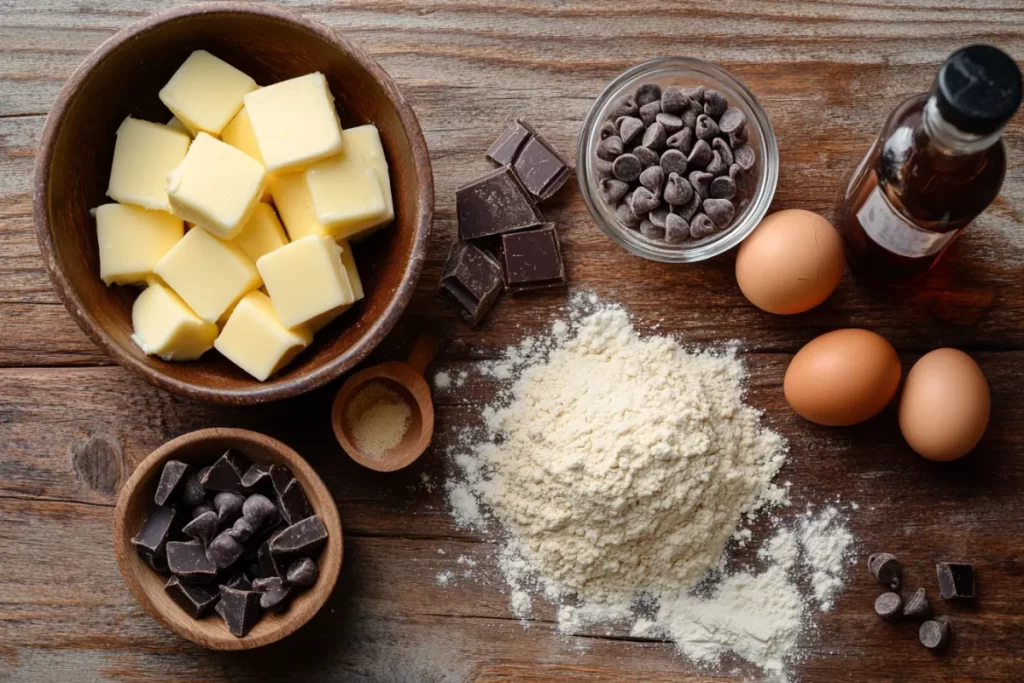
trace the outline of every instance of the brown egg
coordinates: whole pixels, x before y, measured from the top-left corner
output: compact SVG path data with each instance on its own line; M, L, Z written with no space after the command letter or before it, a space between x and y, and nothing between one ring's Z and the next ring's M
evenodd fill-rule
M867 420L882 411L895 395L900 381L901 365L895 350L885 339L873 332L861 329L841 329L821 335L807 344L795 355L787 369L784 381L785 397L796 413L813 422L829 426L848 426Z
M841 238L828 220L812 212L798 209L778 211L766 217L740 246L736 262L736 276L740 289L751 303L767 312L786 315L804 312L824 302L834 291L841 279L845 262Z
M924 355L909 372L900 402L899 421L904 438L915 451L927 459L938 461L950 461L964 456L976 446L985 432L989 421L991 402L988 384L978 364L967 354L953 348L941 348Z

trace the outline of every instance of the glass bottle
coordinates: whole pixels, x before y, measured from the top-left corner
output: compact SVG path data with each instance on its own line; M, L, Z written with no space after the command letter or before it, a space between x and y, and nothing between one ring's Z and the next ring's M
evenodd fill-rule
M846 245L847 258L855 269L875 281L897 285L922 275L936 263L965 227L997 197L1003 181L1006 163L1001 134L1006 122L1021 104L1021 72L1013 60L997 48L986 45L973 45L956 51L941 67L932 92L914 96L900 104L889 116L882 131L853 174L845 190L836 223Z

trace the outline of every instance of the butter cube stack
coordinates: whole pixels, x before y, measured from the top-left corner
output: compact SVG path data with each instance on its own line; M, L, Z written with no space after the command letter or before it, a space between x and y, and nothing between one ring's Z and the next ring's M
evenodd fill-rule
M158 95L173 115L165 125L127 117L118 130L107 195L115 202L95 208L101 277L107 285L144 285L133 307L133 338L143 353L169 361L196 360L213 347L249 375L263 382L288 364L312 342L313 335L365 296L351 244L393 221L395 216L388 164L378 130L371 124L343 130L326 77L318 72L261 87L251 77L211 53L198 49L187 58Z

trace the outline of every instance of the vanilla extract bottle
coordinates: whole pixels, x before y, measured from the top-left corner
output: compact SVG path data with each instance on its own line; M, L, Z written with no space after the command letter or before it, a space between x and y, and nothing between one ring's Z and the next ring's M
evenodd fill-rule
M851 177L844 193L836 224L845 241L848 260L855 269L876 282L901 285L926 273L974 218L998 196L1004 178L1006 163L1001 135L1005 125L1019 107L1022 95L1021 71L1013 60L999 49L988 45L971 45L952 54L940 68L932 91L906 100L890 114L880 134Z

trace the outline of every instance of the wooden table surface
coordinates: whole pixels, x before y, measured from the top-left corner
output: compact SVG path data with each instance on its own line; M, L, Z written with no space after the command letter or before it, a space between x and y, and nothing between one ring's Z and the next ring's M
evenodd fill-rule
M625 68L660 55L693 55L724 64L754 91L774 122L783 166L773 209L800 207L831 216L842 177L859 160L887 113L905 96L928 89L938 64L956 47L984 39L1024 58L1024 7L1019 0L893 0L651 1L643 5L577 0L493 3L489 0L286 3L348 34L373 54L398 83L420 118L433 160L437 195L434 237L419 291L405 319L374 358L399 357L419 328L440 325L457 338L436 369L471 373L465 387L437 391L438 435L435 448L407 472L385 476L364 471L343 456L327 421L334 385L303 398L257 408L222 408L176 398L114 365L76 328L50 286L36 247L30 193L34 154L47 112L67 76L99 43L126 25L171 3L149 0L2 0L0 21L0 681L277 681L727 680L757 671L738 663L741 674L701 672L675 654L672 645L599 629L566 638L555 633L552 607L542 605L526 629L509 612L491 541L455 527L444 506L444 441L453 428L471 423L496 388L475 376L474 366L525 335L543 331L565 301L564 291L502 299L483 325L470 331L432 295L454 231L454 188L490 168L482 153L510 119L523 114L565 151L574 152L582 119L601 88ZM837 498L860 504L849 518L860 556L885 549L904 559L911 583L936 591L933 563L941 559L973 561L978 565L980 596L975 607L954 609L955 637L949 652L937 657L918 645L912 625L884 625L871 611L878 589L858 564L836 604L804 641L795 673L803 680L1022 680L1024 676L1024 458L1024 116L1018 116L1006 132L1009 166L1003 192L923 287L910 295L871 291L848 275L833 298L812 313L786 318L765 315L746 303L735 284L731 255L696 266L663 266L633 258L601 235L572 186L544 208L558 221L572 283L629 307L641 328L656 324L694 344L739 339L751 376L749 399L790 440L792 453L780 479L792 482L793 510ZM221 654L204 650L165 631L136 604L117 571L110 545L113 505L119 485L146 454L171 437L207 426L245 426L265 432L297 448L317 468L335 497L346 529L346 557L338 588L312 623L282 643L249 653ZM991 380L993 423L977 452L957 464L925 463L902 443L892 411L856 428L830 430L809 425L787 410L780 387L786 363L799 347L820 332L849 325L875 329L899 348L906 369L922 352L947 344L971 351ZM474 576L440 586L436 574L457 569L460 554L478 561ZM419 485L425 472L437 487Z

